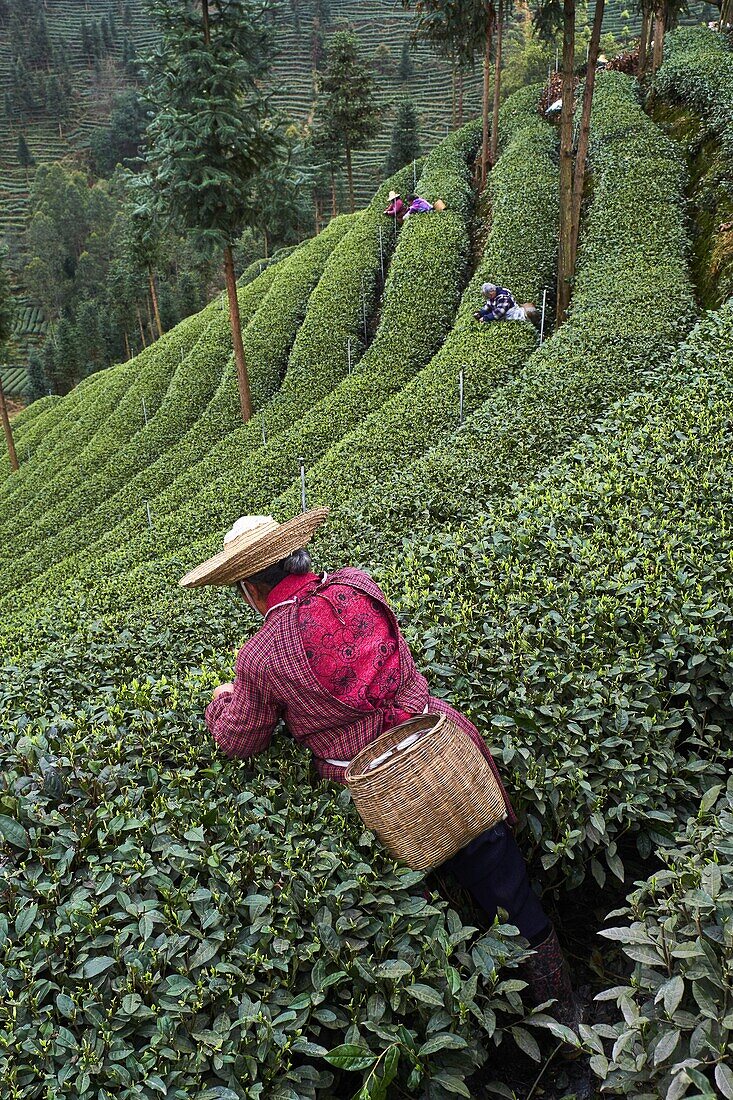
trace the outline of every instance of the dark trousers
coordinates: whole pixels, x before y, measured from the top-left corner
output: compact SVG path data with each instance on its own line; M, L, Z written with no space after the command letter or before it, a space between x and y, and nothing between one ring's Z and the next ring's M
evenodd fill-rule
M544 941L551 929L551 924L530 884L524 859L518 847L511 830L503 821L473 840L442 865L437 871L447 870L471 894L477 905L485 911L492 922L499 906L506 911L510 920L533 947Z

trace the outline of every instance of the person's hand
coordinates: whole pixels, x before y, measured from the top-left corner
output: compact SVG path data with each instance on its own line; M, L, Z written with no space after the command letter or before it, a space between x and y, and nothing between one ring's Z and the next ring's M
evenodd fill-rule
M215 688L212 695L212 701L216 700L221 694L234 692L234 683L230 682L231 683L225 683Z

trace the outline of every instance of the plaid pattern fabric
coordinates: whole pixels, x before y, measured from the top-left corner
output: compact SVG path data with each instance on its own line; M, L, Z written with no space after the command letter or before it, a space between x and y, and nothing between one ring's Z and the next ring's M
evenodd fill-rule
M493 321L503 319L509 310L517 304L511 292L505 288L498 286L496 296L493 302L487 302L480 312L486 320Z
M220 696L206 709L206 722L218 746L227 756L245 758L267 749L279 720L284 720L291 735L312 752L320 777L343 782L345 769L327 763L328 758L348 761L392 723L402 720L403 713L420 714L427 710L447 714L479 746L500 783L496 766L485 743L472 723L442 700L430 696L426 680L418 670L393 613L379 587L366 573L346 567L331 573L317 591L327 593L329 586L349 585L372 600L375 614L384 618L397 642L399 657L399 685L384 709L363 710L353 707L331 694L319 681L306 656L295 603L274 608L259 631L239 650L234 691ZM510 821L516 820L505 793Z

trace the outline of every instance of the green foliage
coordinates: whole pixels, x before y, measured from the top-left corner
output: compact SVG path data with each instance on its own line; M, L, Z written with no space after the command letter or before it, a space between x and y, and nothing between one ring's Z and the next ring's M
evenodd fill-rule
M157 206L180 228L197 230L203 239L218 246L230 245L254 218L257 201L251 186L258 173L278 159L282 151L281 138L262 86L273 57L273 41L261 0L209 0L206 23L200 8L183 8L173 0L151 0L151 12L161 39L146 63L146 96L154 112L147 130L149 144L147 160Z
M5 253L0 250L0 358L4 350L4 346L8 341L11 335L14 311L10 282L5 265Z
M90 141L90 153L93 170L99 176L110 176L119 163L129 168L139 162L148 120L148 113L143 100L136 90L132 89L116 97L113 104L108 125L93 132Z
M368 533L362 520L358 525L371 554L377 545L394 547L404 532L426 522L465 521L537 474L551 460L565 451L617 398L639 386L646 371L656 365L665 368L674 347L694 313L685 260L687 246L683 212L685 172L679 151L642 112L629 78L611 72L600 77L594 99L591 159L594 175L594 200L590 208L582 241L570 322L533 354L525 368L493 393L458 433L439 445L416 466L408 467L367 511ZM524 99L533 100L531 88L507 101L504 125L515 123ZM633 303L628 302L629 272L633 272Z
M604 1091L612 1095L685 1097L690 1095L733 1097L733 1016L730 1003L733 912L733 786L729 778L725 791L720 783L705 791L698 813L690 819L674 846L664 846L657 852L662 867L630 894L627 906L609 915L631 922L600 933L619 944L634 967L631 983L603 991L602 1000L614 1000L623 1014L614 1022L596 1026L592 1066L603 1082Z
M523 116L515 113L512 101L501 117L502 128L511 138L488 182L492 221L483 256L463 296L453 328L432 361L393 398L378 408L308 471L309 500L346 510L346 528L351 533L360 526L358 517L380 498L375 485L400 476L409 463L447 437L452 438L458 422L458 370L464 369L465 413L473 412L493 392L521 370L537 343L533 325L516 323L479 327L473 315L481 301L480 284L490 279L512 287L519 300L537 299L553 272L558 210L554 132L536 116L533 104ZM297 505L293 490L277 504L285 513ZM340 536L332 521L322 537L336 540ZM414 483L411 479L405 490L411 492Z
M80 1100L92 1100L100 1088L128 1100L145 1093L181 1097L333 1097L334 1076L326 1052L344 1042L371 1052L367 1063L395 1046L403 1052L398 1079L403 1087L414 1066L437 1100L450 1100L450 1081L470 1073L504 1032L501 1021L518 1019L522 984L510 971L525 955L511 927L500 926L478 936L441 902L423 896L422 874L395 868L364 831L345 794L323 785L305 801L308 768L294 748L252 769L220 759L201 726L201 709L216 674L212 668L177 682L131 677L99 708L64 690L58 701L64 713L14 724L20 699L14 689L1 693L3 773L0 783L0 837L8 902L0 922L3 950L0 1069L5 1085L28 1099L64 1085ZM110 668L129 661L129 641L122 637L107 655L92 644L81 678L91 687L100 660ZM88 1038L104 1031L111 1037L97 1049ZM331 1054L332 1063L354 1067L355 1062Z
M420 147L417 116L413 103L408 101L400 104L395 125L392 136L392 141L385 165L385 173L391 175L399 169L417 159L420 155Z

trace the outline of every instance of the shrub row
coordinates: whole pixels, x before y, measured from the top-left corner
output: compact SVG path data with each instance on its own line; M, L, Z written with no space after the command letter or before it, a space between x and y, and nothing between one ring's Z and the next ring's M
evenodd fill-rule
M724 35L702 27L683 27L666 36L664 62L655 77L654 91L673 101L683 101L691 105L700 115L709 129L720 138L729 167L729 174L733 167L733 51Z
M552 459L566 450L616 398L642 384L645 373L659 366L664 370L682 332L689 327L695 309L687 271L684 202L685 171L678 148L643 114L632 82L622 74L608 73L599 78L594 99L591 147L594 198L583 231L575 289L569 321L537 350L517 377L502 387L456 433L414 465L406 467L368 508L357 508L343 520L357 540L350 547L368 560L392 550L406 531L468 519L519 484L525 484Z
M326 393L346 371L345 352L347 338L351 337L354 357L360 353L359 331L363 331L364 304L369 318L375 305L381 271L380 244L387 263L390 253L390 234L384 231L383 211L390 186L401 186L407 180L407 170L403 170L383 185L368 209L336 247L328 260L322 277L312 295L290 357L284 385L268 413L271 421L279 412L283 425L288 425L300 406L306 407L309 397L321 386ZM240 463L242 455L261 444L262 413L255 415L249 423L212 448L210 460L195 464L193 476L183 469L177 483L153 504L157 525L166 506L174 510L187 501L202 484L208 484L222 469L226 455ZM115 530L120 511L121 499L115 499L114 508L104 503L99 510L82 519L86 534L86 540L81 539L78 523L64 534L66 553L89 546L109 532L106 545L120 546L119 533ZM129 524L134 534L146 526L146 506L135 493L124 507L125 512L137 508L137 513ZM53 576L70 577L72 569L71 562L54 567ZM173 432L175 422L175 408L171 403L169 423ZM96 550L86 555L92 563L100 556ZM310 346L314 357L309 364L306 354ZM123 543L132 537L128 530L122 537ZM39 571L31 564L31 576Z
M290 348L307 305L309 296L331 251L354 221L349 215L334 221L324 233L306 243L276 266L269 266L261 276L240 290L245 353L249 367L253 402L257 405L266 404L279 385ZM184 436L131 479L128 475L121 493L114 494L115 480L105 470L92 488L87 479L88 465L83 456L80 471L85 481L73 500L69 500L49 518L50 529L57 530L76 522L95 500L104 500L105 515L119 522L127 508L137 507L170 483L171 470L187 469L202 457L210 446L241 420L236 371L228 346L229 320L223 301L214 314L215 322L208 327L206 345L198 344L191 354L205 359L205 367L215 376L217 362L226 362L217 389L200 417ZM119 455L122 441L113 434L105 432L109 454ZM116 456L117 480L126 471ZM215 356L205 350L214 348Z
M200 316L186 319L160 342L158 352L146 369L141 385L130 390L113 417L112 431L102 430L90 446L91 476L87 476L86 451L73 463L76 435L70 433L66 448L66 461L73 464L66 485L72 492L56 507L38 512L31 502L27 511L31 524L17 530L14 520L8 550L14 560L0 572L0 588L14 587L17 578L30 579L98 532L100 519L92 509L100 501L114 521L119 514L119 506L107 507L106 501L116 486L130 482L137 470L152 464L157 454L169 447L207 402L230 357L227 340L231 324L224 299L211 304L204 312L207 321L196 340ZM243 323L247 324L277 274L278 267L268 267L261 276L238 291ZM156 409L149 410L146 424L142 403L146 390L149 399L151 383L164 391ZM127 435L122 441L113 428L118 425ZM107 460L100 463L100 450Z
M375 484L400 473L408 463L456 429L459 410L459 369L464 371L464 406L466 415L475 410L491 393L517 373L536 346L536 332L531 322L479 325L472 316L481 303L481 284L488 280L511 287L518 301L541 300L543 287L552 279L558 227L558 188L554 131L538 118L534 101L521 124L511 98L504 109L514 125L513 136L490 176L488 194L491 210L491 227L479 266L464 294L454 327L437 355L413 380L326 453L323 459L308 471L308 500L338 507L348 502L352 513L375 497ZM287 515L298 508L299 487L295 487L274 504L275 510ZM510 132L502 113L502 134Z
M32 523L46 506L50 484L55 483L55 491L60 493L78 483L82 453L86 452L93 464L100 441L114 438L114 425L123 423L128 434L143 424L142 398L147 400L152 415L163 398L175 370L180 364L184 349L202 326L199 315L188 318L158 342L157 353L152 356L152 345L132 361L99 373L100 377L91 394L78 393L79 385L59 404L48 447L38 449L15 493L22 513L18 514L19 526L29 517ZM90 420L82 411L99 401L106 412L99 421ZM117 403L105 404L104 397L107 388L118 398ZM23 536L14 522L7 537L13 539L16 532ZM103 453L111 454L104 443Z
M214 533L243 511L263 511L297 473L299 456L309 465L335 441L404 384L439 347L451 326L465 269L469 244L467 223L472 210L468 162L477 146L478 128L472 124L445 140L428 158L418 188L431 199L442 195L448 207L443 213L410 219L402 228L386 284L378 334L353 373L298 420L300 394L291 417L287 405L281 406L281 415L294 424L259 449L239 471L232 454L216 478L185 506L168 515L156 535L157 550L145 537L105 561L125 570L152 553L158 558L164 550L188 556L201 550L192 544L192 535L206 529L209 546L221 539Z
M408 635L440 684L485 732L504 767L526 829L546 872L572 886L580 883L589 869L602 885L608 869L622 879L625 871L617 845L619 836L633 829L644 857L694 811L701 794L730 764L731 748L725 729L733 719L733 618L727 518L733 492L730 343L733 332L733 303L701 324L656 386L627 399L527 490L452 534L403 546L402 559L388 574L388 584L410 618Z
M318 376L306 386L304 326L298 335L285 384L267 415L267 424L277 420L282 428L297 423L260 447L240 469L242 444L252 443L252 424L213 449L210 458L197 466L199 495L184 505L179 499L181 483L152 503L156 525L154 542L138 519L125 533L113 529L87 556L95 578L99 576L99 560L105 574L123 572L136 562L159 556L165 547L174 552L204 527L212 532L230 522L232 512L262 508L292 477L299 455L318 454L348 427L347 416L354 424L376 400L394 391L400 381L423 365L426 356L436 349L450 327L465 262L468 238L466 224L471 209L467 161L476 147L478 130L473 124L444 142L428 159L421 181L421 191L432 196L443 195L450 208L442 214L413 220L403 228L386 284L381 322L374 342L354 373L300 421L296 418L318 385ZM390 224L381 216L385 195L379 195L380 220L371 226L372 247L379 263L379 230ZM353 252L340 260L345 274L353 283ZM69 577L68 561L56 567L43 584L57 576ZM384 360L388 357L396 363L392 375L384 373ZM432 252L434 243L440 250L428 266L424 258ZM74 565L74 585L79 582L78 561ZM161 516L161 510L175 506L176 510ZM141 533L130 542L135 529ZM324 342L319 328L318 343Z

